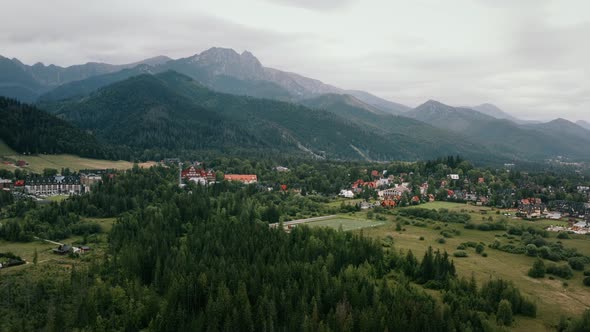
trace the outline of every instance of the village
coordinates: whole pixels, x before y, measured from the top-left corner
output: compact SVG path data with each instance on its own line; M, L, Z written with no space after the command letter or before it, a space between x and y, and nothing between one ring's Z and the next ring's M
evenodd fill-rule
M370 209L378 206L389 209L408 206L437 201L459 202L479 206L493 206L504 209L504 216L519 219L531 220L546 219L567 222L568 226L549 226L548 231L566 231L578 234L590 234L590 187L580 185L576 187L577 192L585 197L586 202L578 202L563 200L555 200L544 202L541 198L535 197L517 198L516 188L502 191L500 200L492 203L492 189L486 185L485 177L478 177L475 181L471 181L467 178L462 179L459 174L449 174L444 178L418 184L410 182L413 173L401 173L397 175L388 175L386 170L381 171L371 170L371 181L359 179L352 183L349 188L342 189L338 195L343 198L353 200L361 210ZM549 187L536 187L537 192L544 193L556 192L556 188Z

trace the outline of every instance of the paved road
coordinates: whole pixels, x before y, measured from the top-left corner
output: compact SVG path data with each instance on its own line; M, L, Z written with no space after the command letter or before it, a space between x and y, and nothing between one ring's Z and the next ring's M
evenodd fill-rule
M283 223L284 227L285 226L300 224L318 221L329 219L331 219L337 217L336 215L327 215L329 216L312 217L314 218L301 219L284 222ZM278 227L279 223L273 223L268 225L272 228Z

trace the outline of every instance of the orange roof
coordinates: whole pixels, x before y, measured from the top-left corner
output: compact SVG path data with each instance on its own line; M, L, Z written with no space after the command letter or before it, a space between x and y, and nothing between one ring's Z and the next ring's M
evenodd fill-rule
M257 181L257 175L249 174L225 174L224 179L230 181L239 181L244 182Z

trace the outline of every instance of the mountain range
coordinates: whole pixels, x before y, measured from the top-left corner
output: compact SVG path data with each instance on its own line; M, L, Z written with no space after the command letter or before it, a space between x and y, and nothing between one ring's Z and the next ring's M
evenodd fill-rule
M212 150L230 152L264 151L275 152L290 152L317 158L383 160L401 159L408 160L456 154L462 154L479 159L486 157L485 150L465 142L446 132L419 121L389 114L379 110L367 111L362 103L351 97L328 95L320 107L307 107L294 103L227 94L213 91L189 77L172 71L155 74L145 74L132 77L108 86L86 96L48 103L40 104L44 109L70 122L110 144L124 144L134 149L172 151L201 150ZM349 105L349 111L343 112L341 107L330 107L339 102ZM308 100L309 105L318 105L319 99ZM357 120L349 116L357 113Z
M238 53L231 49L212 48L187 58L173 59L161 56L125 65L95 63L66 67L38 64L28 66L15 59L0 58L0 94L26 101L35 101L41 109L47 110L94 135L103 142L146 151L185 150L257 151L291 151L321 158L385 160L393 159L414 160L456 154L483 161L545 160L559 155L578 160L590 159L588 122L580 121L576 124L562 119L541 123L521 120L488 103L469 107L454 107L431 100L413 109L378 97L363 91L341 89L304 76L263 66L255 56L248 52Z

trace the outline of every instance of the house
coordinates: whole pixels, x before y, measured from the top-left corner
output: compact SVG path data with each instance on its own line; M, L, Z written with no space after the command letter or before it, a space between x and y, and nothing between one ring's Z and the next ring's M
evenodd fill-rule
M89 246L80 246L79 248L81 253L86 253L92 250L91 249Z
M435 196L432 194L428 194L428 201L430 202L434 202L435 200Z
M23 160L18 160L16 163L17 166L20 167L24 167L29 165L28 162L27 162Z
M379 187L384 187L388 186L391 182L392 181L388 178L382 178L375 181L378 188Z
M80 176L66 176L56 175L58 176L42 177L35 177L27 178L24 183L25 192L30 194L41 195L73 194L79 194L83 192L83 186L81 183Z
M421 185L419 191L420 189L420 195L426 195L429 188L429 187L428 183L425 183Z
M374 207L371 204L365 201L364 201L360 203L360 208L363 209L368 209Z
M448 177L453 180L459 180L460 176L459 178L459 174L449 174Z
M60 255L65 255L73 251L72 247L68 245L63 244L58 246L58 248L54 249L53 248L53 253Z
M414 196L411 198L411 202L414 203L420 203L420 197L418 196Z
M9 179L4 179L0 178L0 189L4 189L9 190L13 188L13 181Z
M289 170L289 168L281 166L277 166L276 168L275 166L275 170L278 172L288 172Z
M376 178L380 176L379 172L376 170L372 170L371 175L372 177Z
M478 183L481 184L485 183L485 179L483 177L479 177L481 178L478 178Z
M17 180L14 182L14 186L15 190L17 188L21 189L24 188L25 184L25 180Z
M102 176L96 173L81 173L80 176L80 181L81 183L84 187L85 192L90 192L93 185L97 183L102 181Z
M526 198L518 201L518 209L520 214L524 214L528 218L536 218L540 216L545 213L546 209L545 205L540 198Z
M382 200L381 205L382 207L391 208L395 207L396 206L396 202L394 200L390 199L387 199L383 201Z
M354 197L354 193L350 190L346 190L344 189L340 191L339 196L347 198L352 198Z
M185 179L188 181L192 181L196 183L206 185L215 182L216 174L212 169L206 170L202 168L198 168L193 165L181 171L181 178Z
M248 184L257 183L257 175L253 174L225 174L224 179L227 181L234 181L241 182L245 184Z

